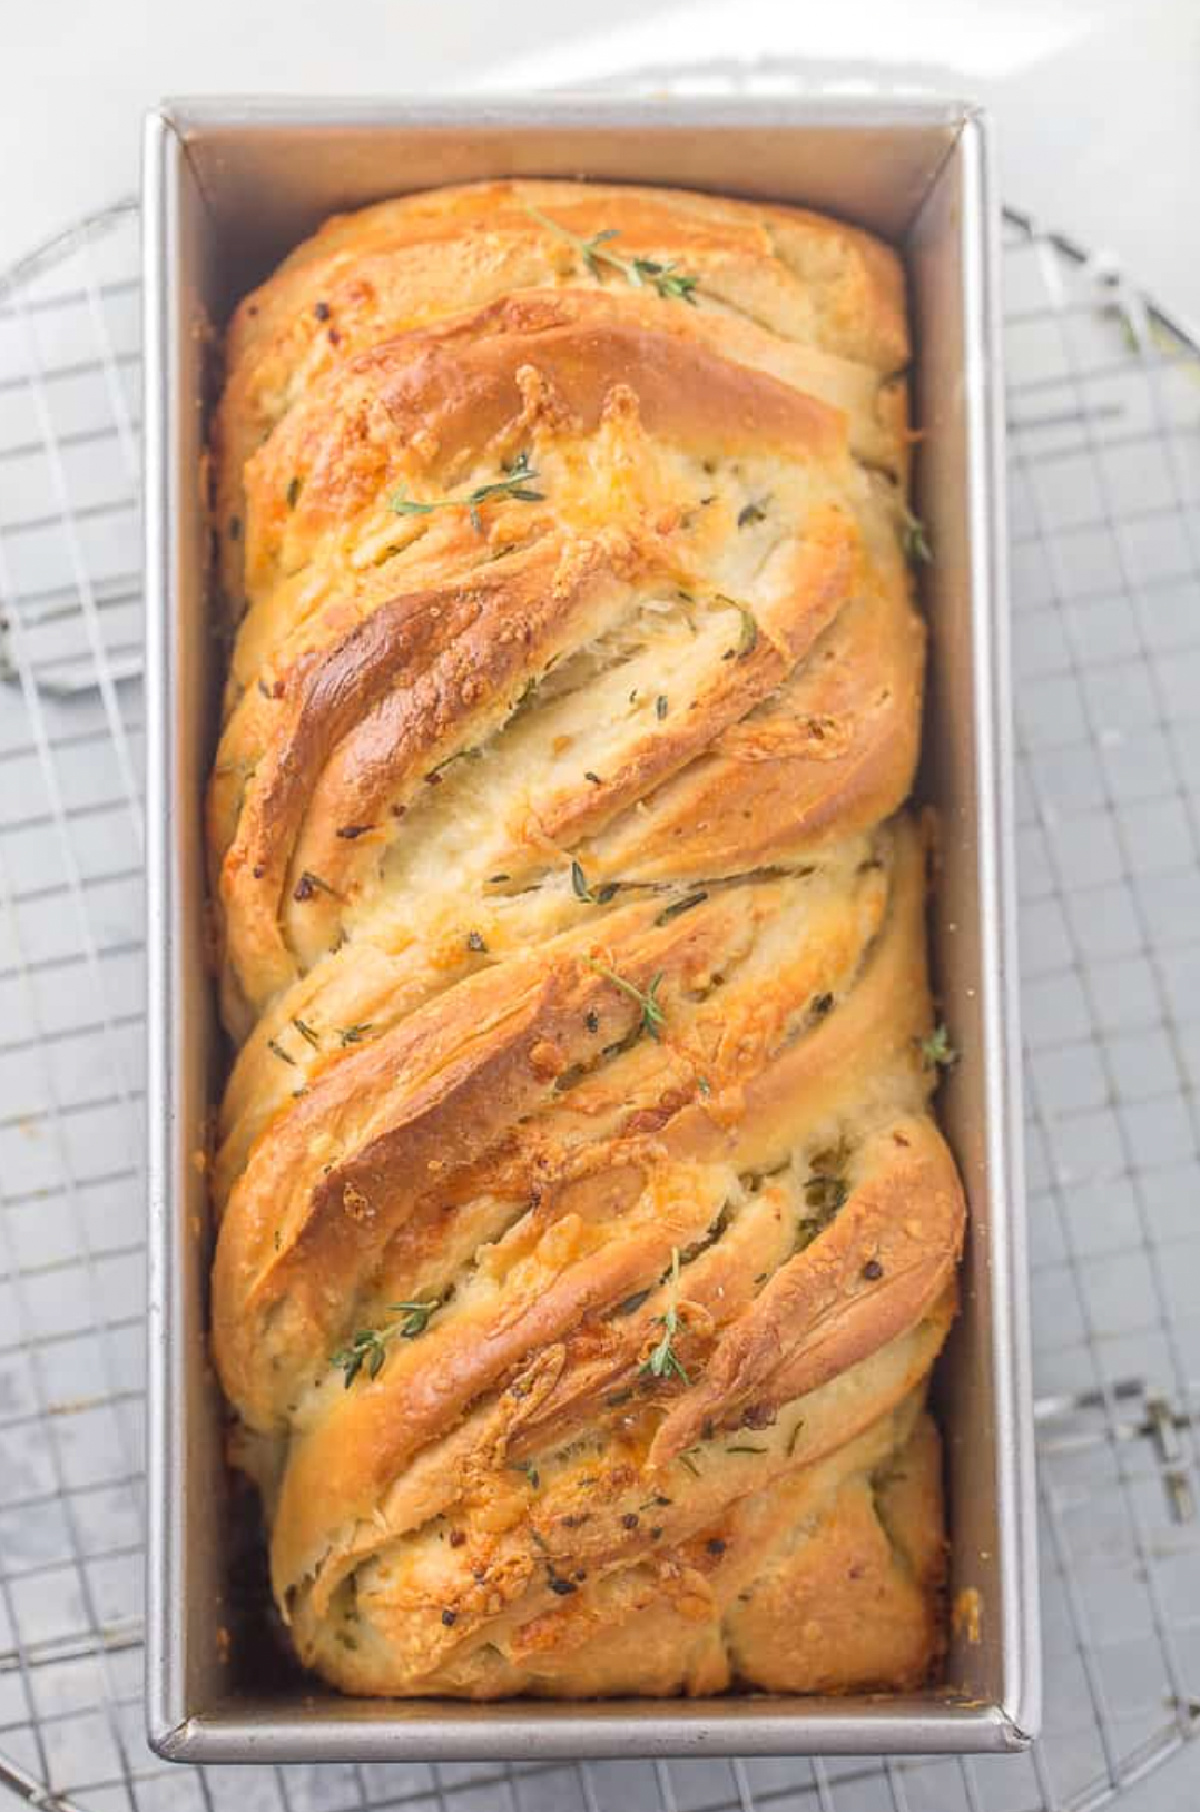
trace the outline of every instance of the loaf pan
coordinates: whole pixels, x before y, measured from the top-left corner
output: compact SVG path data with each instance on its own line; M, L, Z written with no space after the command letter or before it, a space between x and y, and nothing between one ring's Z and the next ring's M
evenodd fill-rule
M146 512L148 637L150 1402L147 1693L150 1743L161 1756L188 1761L427 1759L676 1754L997 1751L1024 1747L1036 1730L1040 1703L1012 861L1009 669L1004 579L996 209L986 122L963 103L854 100L598 102L561 97L498 102L185 101L164 105L148 118L145 145ZM916 350L914 413L922 428L915 500L936 556L921 578L931 635L931 678L919 795L939 812L943 863L930 926L936 986L962 1059L940 1091L940 1114L965 1179L971 1214L960 1318L937 1371L936 1400L946 1444L955 1621L943 1686L912 1695L495 1705L347 1700L299 1676L262 1636L267 1606L244 1605L246 1500L233 1504L223 1456L223 1413L207 1350L207 1278L212 1242L204 1179L195 1161L224 1060L206 965L202 804L224 653L212 630L201 475L213 342L236 300L330 212L426 186L508 175L579 176L685 186L809 205L856 221L898 244L906 258Z

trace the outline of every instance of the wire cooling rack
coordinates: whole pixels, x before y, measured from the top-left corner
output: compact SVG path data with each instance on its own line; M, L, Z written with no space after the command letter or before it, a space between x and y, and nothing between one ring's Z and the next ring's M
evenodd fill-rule
M1200 1220L1197 1216L1197 1080L1200 1075L1200 351L1115 270L1014 213L1007 219L1005 262L1024 988L1047 1702L1045 1735L1028 1756L920 1761L784 1760L169 1770L147 1751L142 1728L143 1401L142 946L137 214L129 203L84 223L0 279L0 1782L42 1808L326 1812L402 1806L418 1812L1089 1812L1112 1801L1176 1809L1200 1798L1200 1492L1195 1414L1200 1386Z

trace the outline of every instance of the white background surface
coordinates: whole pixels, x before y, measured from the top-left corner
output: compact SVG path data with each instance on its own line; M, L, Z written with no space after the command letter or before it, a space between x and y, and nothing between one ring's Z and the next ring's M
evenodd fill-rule
M988 98L1000 119L1007 198L1098 250L1112 248L1167 305L1200 321L1200 0L876 0L729 0L655 5L653 0L324 0L189 0L0 0L0 267L77 215L136 188L139 114L163 94L187 92L410 92L578 82L634 65L720 57L792 56L844 66L869 56L880 80L898 74ZM1190 1812L1200 1804L1200 1743L1121 1800L1121 1812Z
M913 79L987 99L999 116L1006 199L1098 250L1113 249L1164 304L1200 321L1200 0L657 0L187 0L0 0L0 268L81 213L137 188L139 116L163 95L201 92L390 94L577 83L634 65L720 57L789 56L838 67L870 61L876 80Z

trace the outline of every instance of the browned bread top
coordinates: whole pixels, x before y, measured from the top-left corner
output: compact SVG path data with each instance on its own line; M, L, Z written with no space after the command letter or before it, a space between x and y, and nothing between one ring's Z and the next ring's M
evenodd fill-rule
M919 1414L921 1386L950 1319L964 1204L952 1160L928 1112L923 837L902 815L918 749L924 644L903 555L905 329L900 267L874 240L814 215L669 191L509 182L409 197L328 224L237 311L214 443L224 591L240 614L208 813L224 1012L240 1048L222 1106L213 1188L221 1222L213 1294L215 1356L269 1510L275 1588L303 1656L349 1689L393 1693L663 1692L755 1683L793 1690L913 1682L936 1655L940 1535L936 1440ZM914 1456L912 1491L886 1483L899 1451ZM823 1593L807 1638L779 1634Z

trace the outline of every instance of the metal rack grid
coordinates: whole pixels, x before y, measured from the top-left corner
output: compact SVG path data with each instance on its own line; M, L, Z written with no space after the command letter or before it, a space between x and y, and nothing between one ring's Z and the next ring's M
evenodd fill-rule
M1198 1798L1200 1707L1200 1479L1193 1413L1200 1380L1200 1227L1195 1222L1200 1005L1200 352L1115 272L1014 214L1007 219L1005 263L1029 1156L1048 1699L1045 1736L1028 1756L902 1762L775 1760L174 1770L149 1755L141 1726L143 1108L138 489L137 216L132 202L91 219L0 280L0 1781L37 1806L314 1812L405 1806L421 1812L888 1812L1091 1812L1164 1763L1165 1807Z

